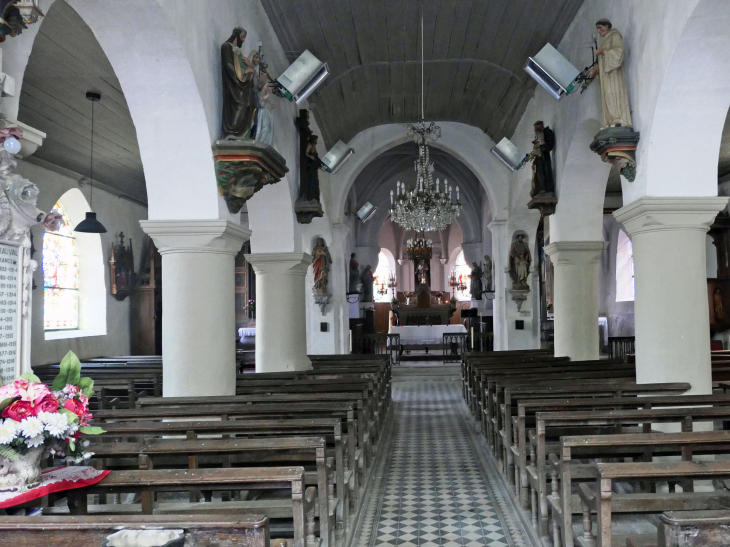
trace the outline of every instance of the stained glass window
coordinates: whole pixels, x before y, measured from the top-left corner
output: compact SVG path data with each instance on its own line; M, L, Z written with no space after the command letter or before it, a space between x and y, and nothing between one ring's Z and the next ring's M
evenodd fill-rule
M58 231L45 233L43 239L43 259L42 263L44 287L44 330L63 330L78 329L79 318L78 289L79 272L78 267L78 258L74 234L67 217L60 204L56 203L52 211L63 216L63 221Z
M378 266L374 274L374 296L376 302L390 302L392 295L392 291L388 288L388 284L392 271L389 266L389 261L387 256L382 251L379 255L379 259ZM384 294L381 292L385 290Z
M471 268L466 262L463 251L461 251L456 259L453 271L457 280L461 282L465 286L464 290L456 290L456 296L459 301L467 301L471 300Z

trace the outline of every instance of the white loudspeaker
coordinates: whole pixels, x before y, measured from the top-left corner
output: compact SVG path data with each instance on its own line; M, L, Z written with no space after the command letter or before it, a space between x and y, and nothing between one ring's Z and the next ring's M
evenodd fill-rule
M367 202L358 210L357 215L364 224L373 217L377 211L377 207L376 207L369 202Z
M576 84L575 80L581 72L576 68L549 43L542 48L538 54L533 57L529 57L524 69L534 79L556 99L559 100L563 95L571 92Z
M325 171L335 174L340 168L350 157L354 153L353 149L348 147L344 142L338 141L321 160Z
M278 82L283 88L284 93L287 98L294 101L298 104L309 96L322 82L327 77L329 73L327 64L320 61L306 49L293 64L278 78Z
M522 162L525 156L510 140L505 137L490 151L511 171L514 171L522 167Z

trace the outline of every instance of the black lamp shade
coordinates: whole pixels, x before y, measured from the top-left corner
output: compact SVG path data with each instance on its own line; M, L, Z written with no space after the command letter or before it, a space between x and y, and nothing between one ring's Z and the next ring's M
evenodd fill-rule
M92 212L87 212L85 220L79 223L74 229L75 232L90 233L96 233L98 234L107 232L106 228L96 219L96 213Z

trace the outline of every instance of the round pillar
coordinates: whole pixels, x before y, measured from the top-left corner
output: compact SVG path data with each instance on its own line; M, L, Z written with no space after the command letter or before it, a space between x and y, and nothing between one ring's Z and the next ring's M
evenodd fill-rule
M615 218L623 224L632 240L636 290L634 315L636 340L637 383L688 382L692 385L691 394L709 394L712 390L708 296L706 276L706 234L717 213L727 205L728 197L710 198L642 198L614 212Z
M568 356L573 360L597 360L599 356L598 307L598 266L601 254L607 244L602 241L568 241L552 243L543 249L549 255L554 266L554 344L556 356Z
M142 228L153 240L162 257L162 306L163 395L167 397L224 395L234 395L236 383L235 352L235 312L234 305L235 283L235 257L244 242L250 238L250 231L225 220L188 220L184 221L141 221Z
M246 255L247 261L252 264L256 275L256 372L274 372L311 369L311 362L307 356L305 288L305 277L307 270L313 259L308 253L263 253Z

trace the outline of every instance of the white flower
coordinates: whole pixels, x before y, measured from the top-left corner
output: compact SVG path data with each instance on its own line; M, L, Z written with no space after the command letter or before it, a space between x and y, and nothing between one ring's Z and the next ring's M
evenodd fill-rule
M30 417L20 422L20 428L23 435L25 437L28 439L38 436L42 434L44 430L44 426L42 421L37 417Z
M68 428L68 420L66 414L49 414L47 418L45 429L51 436L59 438L63 436Z
M86 440L82 442L82 447L88 447L90 445L90 441L88 440Z
M74 434L78 431L79 427L77 423L71 423L73 424L69 424L66 433L69 436Z
M26 439L26 445L30 448L34 448L42 445L44 441L43 435L41 434L34 437Z
M52 421L54 417L58 415L57 413L53 413L42 411L40 412L39 412L37 416L43 423L43 424L47 424Z
M0 423L0 444L8 444L13 441L17 434L17 428L18 422L11 419L7 419Z

